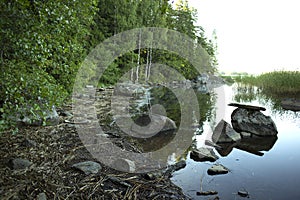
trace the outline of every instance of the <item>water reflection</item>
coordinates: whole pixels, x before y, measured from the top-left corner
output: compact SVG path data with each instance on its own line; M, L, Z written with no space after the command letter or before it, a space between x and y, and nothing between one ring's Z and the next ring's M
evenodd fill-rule
M260 156L262 156L265 154L261 151L267 151L271 150L277 140L277 136L263 137L254 137L256 136L252 137L243 138L239 141L235 143L233 143L227 144L229 143L217 144L222 148L217 148L217 152L222 156L227 156L232 152L233 148L234 148L245 151L252 154Z
M161 105L166 109L167 116L172 119L176 122L179 127L180 123L181 113L181 108L179 103L176 97L172 91L169 88L165 87L155 87L150 90L151 95L150 100L150 105L160 104ZM199 107L200 114L200 118L199 122L203 122L207 120L209 120L212 115L215 100L214 99L214 93L206 93L204 94L200 92L197 92L197 90L194 90L196 95ZM193 106L195 105L190 105Z
M145 93L137 95L135 97L131 102L130 107L130 111L133 120L139 119L142 115L152 114L154 105L159 105L164 108L164 115L173 120L179 128L175 131L163 131L149 138L131 138L138 147L144 152L153 152L154 156L167 157L171 158L175 162L181 159L186 159L194 140L195 134L202 134L203 130L203 123L209 120L213 115L214 109L215 96L213 92L203 94L203 93L197 91L197 89L193 90L195 92L198 104L192 102L188 102L188 105L180 105L180 101L178 99L178 93L186 94L186 89L182 88L169 88L161 86L158 86L147 89ZM185 112L189 119L182 120L182 113ZM174 90L176 90L177 96L175 95ZM155 114L162 114L162 113L155 112ZM184 111L183 107L188 107ZM182 98L190 99L183 96ZM201 113L197 117L197 113Z
M200 116L200 120L192 119L193 127L186 127L194 130L192 135L189 131L180 133L174 132L162 132L150 138L142 139L136 139L136 142L144 152L149 152L156 151L163 148L171 142L179 143L176 146L180 146L181 141L173 141L176 134L181 134L185 140L190 142L189 148L186 148L183 155L176 155L177 158L186 158L190 150L199 147L199 141L202 141L201 146L206 138L204 139L200 137L206 134L204 134L207 125L209 124L210 128L213 128L216 123L216 112L218 108L216 108L216 95L214 92L204 93L200 92L198 87L195 91L199 104ZM172 90L166 87L159 86L159 87L146 88L145 92L135 97L131 105L131 113L134 113L133 118L136 118L146 113L149 113L151 106L160 104L159 105L163 106L166 112L165 115L176 122L177 127L180 126L182 110L176 96L172 91ZM287 112L275 106L276 104L271 97L267 98L264 94L261 93L261 89L252 86L234 85L231 87L226 86L235 93L233 94L232 99L228 99L228 103L233 101L243 103L251 102L268 107L269 112L283 113ZM262 138L258 137L244 137L239 142L231 144L219 144L222 148L217 150L221 156L228 156L231 151L235 148L253 154L261 156L265 154L261 151L269 151L274 145L278 138L276 137L266 137ZM226 112L230 114L230 107ZM192 109L191 116L193 113L193 107Z
M175 134L181 134L183 139L190 142L189 148L184 149L184 155L176 155L177 158L186 158L191 150L203 145L208 138L201 138L208 129L213 129L216 122L216 112L218 108L216 108L216 95L214 92L206 93L199 92L198 87L195 91L199 104L200 116L200 120L192 119L193 126L187 128L193 131L193 135L188 131L181 131L181 133L174 131L162 132L150 138L140 139L135 139L135 143L137 143L144 152L151 152L161 149L171 142L176 143L176 146L180 146L181 141L179 141L175 138ZM160 105L164 107L166 116L175 121L178 128L180 126L181 118L181 108L176 96L169 88L160 86L147 89L145 93L136 96L131 105L131 113L134 113L133 118L135 119L146 113L149 113L152 105ZM277 140L277 137L243 137L241 140L235 143L227 144L217 144L222 147L217 150L221 156L228 156L233 149L234 148L245 151L249 153L261 156L265 154L261 151L269 151L274 145ZM235 95L227 103L232 101L245 103L248 102L258 101L260 105L267 105L268 100L259 95L260 91L257 87L248 86L235 85L229 88L233 90ZM230 114L230 107L226 112ZM177 141L173 141L174 137ZM193 109L192 110L191 114L192 116Z
M235 102L265 107L267 110L262 113L269 115L274 121L278 130L278 135L274 137L245 137L235 143L217 143L222 148L214 148L215 152L221 156L216 163L220 163L230 169L231 173L214 177L207 174L207 170L215 163L203 162L196 162L187 156L187 167L175 173L172 181L177 185L183 188L184 192L193 199L208 199L207 197L197 196L200 186L203 186L204 190L214 190L218 191L218 196L222 199L243 199L236 194L239 190L244 189L250 193L250 199L299 199L300 193L298 189L300 173L297 169L300 167L300 161L299 156L300 148L299 144L300 136L300 112L296 112L284 110L280 107L280 99L264 92L259 88L251 86L244 86L235 84L231 86L224 86L225 93L227 94L224 104ZM209 129L210 124L206 120L203 127L204 130L202 135L196 135L192 148L197 148L203 139L202 137ZM224 118L227 122L231 120L230 115L235 108L227 107ZM211 121L219 122L212 115Z
M281 105L281 101L287 99L300 98L300 94L278 94L272 93L267 90L251 85L247 85L238 83L240 84L234 84L233 86L234 94L235 92L234 100L238 102L248 102L257 101L262 105L269 105L273 111L277 112L278 113L282 113L285 111L282 107Z

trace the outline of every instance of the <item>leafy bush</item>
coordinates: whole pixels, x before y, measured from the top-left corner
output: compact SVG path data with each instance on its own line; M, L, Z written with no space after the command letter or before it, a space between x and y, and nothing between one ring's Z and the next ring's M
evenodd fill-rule
M79 1L58 1L54 0L44 1L35 1L28 0L16 1L2 0L0 4L1 21L0 22L0 40L1 44L0 57L1 70L0 89L0 103L1 125L13 125L18 117L27 115L43 117L45 110L50 110L53 105L60 105L67 96L72 90L76 73L89 48L87 40L90 30L90 26L93 22L93 18L96 8L95 0Z
M29 116L33 119L37 119L46 115L45 111L50 109L55 105L61 105L67 96L67 92L62 86L57 83L55 79L44 71L37 68L33 68L30 70L27 69L27 63L18 62L18 63L9 62L1 66L6 68L6 70L2 70L3 72L0 77L1 81L1 85L0 96L4 104L1 106L2 118L2 125L8 126L15 125L16 121L25 117L25 116Z
M179 31L191 37L206 50L211 59L210 71L214 71L216 66L215 52L216 50L212 42L205 38L203 29L195 26L195 10L189 7L186 1L181 1L176 11L167 0L124 1L120 0L112 1L108 0L62 1L50 0L46 1L28 0L1 0L0 5L0 43L1 47L0 52L1 73L0 78L0 125L12 125L17 117L29 115L42 117L45 110L50 110L53 105L60 105L72 91L76 74L83 60L90 50L105 39L117 33L134 28L145 27L163 27ZM128 55L115 60L105 72L100 80L102 84L113 84L134 65L147 63L148 59L152 57L152 62L160 61L176 69L187 78L193 78L198 75L189 62L171 53L153 49L153 53L137 51L129 52ZM88 78L92 70L85 72Z

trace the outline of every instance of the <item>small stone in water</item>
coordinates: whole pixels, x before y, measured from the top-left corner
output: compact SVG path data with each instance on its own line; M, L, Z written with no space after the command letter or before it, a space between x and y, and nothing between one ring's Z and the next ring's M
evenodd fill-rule
M220 164L216 164L214 165L210 168L207 170L207 173L210 175L227 174L229 171L227 168Z
M244 197L249 197L249 193L247 191L243 190L239 190L238 193L239 196Z

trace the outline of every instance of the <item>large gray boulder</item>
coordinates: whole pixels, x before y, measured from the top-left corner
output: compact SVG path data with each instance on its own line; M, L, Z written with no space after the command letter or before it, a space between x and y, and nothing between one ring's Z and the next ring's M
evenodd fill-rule
M153 131L162 132L171 130L175 130L177 128L175 122L171 119L162 115L153 114L149 115L143 115L139 117L134 121L137 122L132 124L131 129L133 132L140 133L144 133L148 131L152 132Z
M241 139L241 135L234 130L231 126L230 124L223 120L221 120L215 128L213 132L212 139L213 142L216 143L230 143L239 141Z
M260 112L261 111L255 110L242 108L238 108L233 111L233 112L231 116L231 122L234 129L238 132L246 132L254 134L260 136L273 136L277 135L278 132L276 126L274 122L271 118L270 116L267 116Z

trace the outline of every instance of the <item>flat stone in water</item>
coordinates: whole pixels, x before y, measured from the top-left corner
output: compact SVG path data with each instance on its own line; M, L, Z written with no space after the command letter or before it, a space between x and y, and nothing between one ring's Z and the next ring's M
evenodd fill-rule
M208 169L207 173L210 175L216 175L223 174L227 174L229 171L227 168L220 164L216 164L214 165L210 168Z
M101 165L98 163L91 161L84 161L86 162L82 162L72 165L72 167L73 167L77 169L78 169L83 172L87 175L91 174L95 174L102 169Z
M238 193L239 196L244 197L249 197L249 193L247 191L243 190L239 190Z
M266 108L258 106L246 105L247 104L232 103L227 104L230 106L246 109L248 110L261 111L265 111L266 109Z

